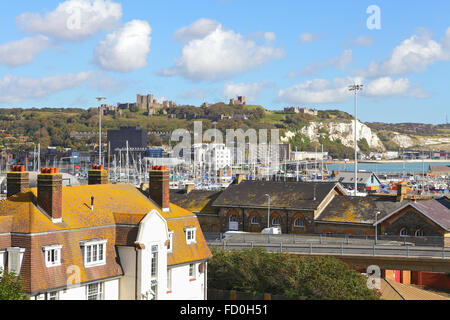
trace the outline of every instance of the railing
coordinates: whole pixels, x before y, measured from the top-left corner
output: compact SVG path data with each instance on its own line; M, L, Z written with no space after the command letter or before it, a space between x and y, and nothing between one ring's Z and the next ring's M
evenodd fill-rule
M251 233L235 233L231 234L217 233L204 233L206 240L211 243L226 241L236 243L259 243L308 244L310 243L323 245L330 244L358 245L397 246L405 247L406 246L417 246L441 248L444 244L444 237L417 237L405 236L407 237L384 235L378 235L376 239L372 236L345 235L331 234L324 235L318 234L286 234L278 235Z
M450 248L446 247L439 248L437 247L419 247L405 246L401 247L397 246L375 245L370 246L366 245L352 245L343 243L339 244L319 244L311 242L309 243L285 244L283 242L275 243L264 243L252 242L240 243L224 241L222 242L208 242L208 246L220 248L227 250L236 250L249 249L258 247L263 248L270 252L284 252L315 255L314 254L346 255L363 256L384 256L407 257L437 258L442 259L450 259Z

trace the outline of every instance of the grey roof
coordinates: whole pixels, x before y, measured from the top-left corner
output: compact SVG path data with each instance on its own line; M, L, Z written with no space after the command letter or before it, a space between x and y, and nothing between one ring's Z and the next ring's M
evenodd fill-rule
M345 190L337 183L331 182L320 182L316 183L310 182L286 182L264 181L243 181L239 184L232 184L225 190L219 196L211 205L222 207L242 207L257 208L268 207L268 198L266 194L270 195L270 206L274 208L281 208L297 210L316 210L327 195L334 190L341 194L345 194ZM316 199L314 201L314 194Z
M403 206L385 217L376 224L378 224L382 222L391 216L395 215L396 213L400 211L407 206L411 206L441 227L446 231L450 231L450 202L447 197L443 197L443 198L424 201L414 202L409 202L407 205Z
M334 181L347 184L350 183L354 183L354 172L346 171L340 171L333 180ZM373 174L378 181L379 181L378 177L372 172L358 172L357 175L358 183L365 183L370 179Z

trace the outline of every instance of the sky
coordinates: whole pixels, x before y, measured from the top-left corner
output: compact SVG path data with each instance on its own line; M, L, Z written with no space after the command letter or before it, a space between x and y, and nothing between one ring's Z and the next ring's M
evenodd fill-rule
M339 1L259 0L191 0L150 1L80 0L56 1L52 0L30 1L18 0L14 2L1 1L0 6L0 108L65 107L89 108L97 106L96 96L107 97L106 103L114 105L118 102L136 102L136 93L145 94L152 93L159 101L171 100L180 105L188 104L199 106L204 102L214 103L242 95L246 96L249 104L258 104L270 110L281 110L289 105L323 110L336 109L354 114L354 97L347 87L352 84L364 84L358 98L358 118L363 121L392 123L415 122L438 124L446 122L450 108L450 94L448 76L450 72L450 2L446 0L422 1L343 0Z

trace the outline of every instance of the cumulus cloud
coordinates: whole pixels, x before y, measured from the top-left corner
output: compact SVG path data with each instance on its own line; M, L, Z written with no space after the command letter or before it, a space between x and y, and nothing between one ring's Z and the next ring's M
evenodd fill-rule
M14 104L22 102L24 100L42 98L50 95L54 93L74 88L79 86L95 77L95 72L90 71L86 72L74 73L51 76L40 78L34 78L10 75L6 75L2 78L0 78L0 102L5 103Z
M39 35L35 37L24 38L20 40L10 42L0 45L0 63L10 67L15 67L23 65L32 63L36 55L54 46L52 41L46 36Z
M283 58L284 54L284 50L268 46L262 46L258 45L253 41L245 38L240 34L233 31L224 29L220 24L215 30L209 33L203 38L191 40L183 47L181 57L176 60L176 67L169 69L162 69L160 73L167 75L179 74L189 79L197 81L206 80L222 80L234 74L242 73L267 62L273 59Z
M351 49L348 49L343 52L341 56L333 58L327 61L323 62L315 63L315 64L304 67L303 72L304 74L309 75L314 75L319 71L330 67L334 67L342 70L351 63L353 58L353 54Z
M176 41L181 42L187 42L196 39L204 38L206 36L217 29L220 25L220 23L214 20L203 18L196 20L196 21L190 25L182 28L178 30L174 33L174 37Z
M247 101L256 101L258 97L263 90L269 88L274 88L276 84L266 81L258 82L246 84L247 83L226 83L224 87L222 92L224 96L228 99L235 98L238 96L245 96Z
M273 32L267 32L259 31L249 35L247 38L250 40L254 40L263 39L268 42L272 42L276 40L277 38L276 34Z
M78 41L83 40L95 34L100 31L113 29L122 16L122 8L121 4L108 0L69 0L59 4L56 9L43 15L39 13L24 13L16 18L16 22L19 28L26 33L41 34L49 36L59 40L72 41Z
M390 77L383 77L368 81L360 77L352 78L336 78L331 82L325 79L316 79L299 83L291 87L285 89L281 89L276 100L296 104L316 104L339 103L346 102L352 95L348 88L350 84L357 83L364 84L364 89L360 94L368 98L405 97L426 98L430 95L426 93L415 84L411 84L410 80L406 78L393 79Z
M147 56L150 51L151 35L151 27L146 21L138 20L132 20L106 36L106 39L101 41L94 50L94 61L102 68L106 70L121 72L128 72L147 66Z
M300 35L299 40L302 43L310 43L320 38L322 36L319 34L308 33L304 33Z
M441 42L436 41L431 39L430 35L426 32L422 32L403 41L401 44L394 48L389 58L383 61L379 62L372 61L366 70L357 70L355 73L362 76L371 78L395 75L401 75L410 73L423 71L429 66L439 61L443 61L450 60L450 27Z

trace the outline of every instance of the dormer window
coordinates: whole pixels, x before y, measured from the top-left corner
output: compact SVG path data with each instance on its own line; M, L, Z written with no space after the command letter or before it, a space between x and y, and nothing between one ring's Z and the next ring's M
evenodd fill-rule
M82 241L81 245L83 249L85 267L93 267L102 265L106 264L106 246L107 240L93 240L89 241Z
M45 257L46 267L52 267L61 265L61 250L62 246L60 245L52 245L50 246L45 246L44 245L43 250Z
M173 231L169 231L169 244L167 248L167 252L170 253L173 251L173 236L174 232Z
M194 243L196 243L196 228L194 227L190 227L185 229L186 237L186 241L188 245Z

